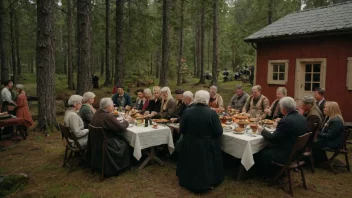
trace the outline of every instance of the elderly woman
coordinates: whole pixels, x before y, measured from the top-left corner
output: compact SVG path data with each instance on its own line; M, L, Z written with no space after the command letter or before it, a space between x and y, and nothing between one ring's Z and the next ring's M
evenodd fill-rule
M64 120L65 125L70 128L71 132L75 135L78 140L78 143L83 147L87 145L88 135L88 129L84 129L84 125L83 121L79 115L77 113L80 109L82 105L82 99L83 97L79 95L72 95L68 101L68 103L69 107L65 113ZM75 146L73 140L69 142L74 146Z
M224 110L224 106L223 99L217 92L217 90L218 90L216 86L211 86L210 89L210 98L209 103L208 105L212 108L218 112L220 112Z
M88 129L88 126L90 123L94 114L96 111L92 105L94 103L95 97L96 95L92 92L86 92L85 94L84 92L83 98L82 100L83 104L79 111L79 115L80 115L84 123L84 128L87 129Z
M144 89L143 93L144 95L145 101L142 108L142 111L145 111L148 107L151 99L153 95L152 94L150 89L149 88L145 88L147 89Z
M156 118L161 117L161 118L170 119L172 116L176 111L177 105L175 100L173 99L170 88L168 87L164 87L160 90L161 96L161 106L160 113L153 112L152 115L152 117Z
M29 109L28 104L27 98L24 90L24 86L20 84L17 84L16 87L16 91L19 93L16 100L16 116L24 119L30 122L31 125L35 124L34 123Z
M298 137L308 132L308 129L306 119L296 111L296 103L294 99L290 97L282 97L279 103L281 112L284 116L279 122L275 131L271 133L262 127L263 126L258 125L258 130L263 135L264 139L271 143L271 146L264 149L258 153L259 158L258 161L259 167L263 176L270 177L274 175L274 170L271 165L273 161L284 164L288 159L290 155L292 149L295 144Z
M221 149L219 139L223 132L219 117L215 111L211 110L208 106L210 96L208 92L203 90L195 92L195 98L192 104L183 114L181 118L180 131L183 135L183 139L178 146L179 155L179 159L177 167L177 175L179 178L179 185L195 192L202 192L212 188L212 187L221 183L224 178L224 174Z
M100 108L94 115L90 125L94 127L100 127L104 130L104 134L100 133L94 133L93 129L90 135L88 147L87 154L88 163L94 168L101 170L102 168L102 161L104 159L104 174L109 176L116 175L123 170L130 166L130 155L128 143L126 142L121 133L125 131L129 124L126 120L119 121L111 114L114 110L114 104L111 98L103 98L100 102ZM104 154L104 158L102 159L102 151Z
M279 102L281 98L287 96L287 89L284 87L279 87L276 91L276 95L277 99L274 101L270 107L270 108L264 110L264 111L267 115L267 119L271 119L282 118L283 116L280 110Z
M317 134L317 139L315 143L313 145L313 156L315 160L315 161L319 162L327 160L325 153L326 152L320 149L327 147L332 149L336 149L340 147L341 145L341 141L343 134L344 126L344 122L338 103L331 101L326 101L324 109L324 113L326 117L321 131Z

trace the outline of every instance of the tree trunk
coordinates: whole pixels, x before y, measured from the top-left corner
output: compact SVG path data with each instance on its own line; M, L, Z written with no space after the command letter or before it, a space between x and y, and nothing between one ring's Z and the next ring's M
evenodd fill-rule
M205 23L204 17L205 19L205 1L203 1L202 6L201 13L201 17L200 40L200 82L199 80L198 84L203 84L205 83L204 72L204 51L205 33L204 29Z
M41 0L37 0L37 38L36 49L37 83L38 109L38 124L37 129L43 131L47 131L51 129L53 125L56 125L56 112L55 89L55 34L54 36L55 30L55 18L54 20L55 6L54 1Z
M8 66L6 63L6 56L4 46L5 48L4 40L5 42L4 33L4 19L6 14L5 11L4 4L4 0L0 0L0 50L1 74L1 81L3 82L7 80L8 80L9 75L8 72Z
M232 47L232 67L234 73L236 69L236 44L233 44Z
M179 58L178 63L177 80L177 86L180 86L181 84L181 68L183 56L183 27L184 15L183 17L184 9L184 0L181 0L181 6L180 11L181 15L181 19L180 24L181 22L180 33L179 50Z
M67 0L67 50L68 48L67 54L68 58L67 56L68 62L67 67L68 73L67 71L68 77L68 89L70 90L74 90L73 75L73 66L72 61L73 63L72 48L72 15L71 0Z
M30 72L32 74L34 74L34 65L36 56L35 58L34 54L31 58L31 63L30 67L31 65Z
M153 53L151 53L151 56L150 65L151 63L150 68L150 75L154 74L153 73Z
M272 22L272 15L273 11L272 13L273 5L273 1L272 0L268 0L268 24L271 24Z
M10 6L10 33L11 51L11 56L12 74L12 80L14 81L14 85L15 84L17 80L16 63L16 52L15 48L14 27L14 14L15 10L14 8L14 4L13 2Z
M20 37L19 33L18 16L16 12L14 14L15 31L15 40L16 48L17 70L17 75L21 75L22 70L21 65L20 55L19 38Z
M155 77L158 78L159 78L160 74L160 49L158 49L156 53L156 64L155 65L156 69L154 70L156 70L156 74Z
M196 38L197 44L197 72L196 77L199 78L200 78L201 66L201 22L196 24L198 25L197 29L197 40Z
M65 58L63 72L64 75L67 75L67 68L68 60L68 56L66 52Z
M196 78L197 76L197 68L198 60L197 62L198 58L198 54L197 52L198 48L197 44L198 44L197 40L198 38L197 27L198 27L196 23L195 28L195 29L194 33L195 31L194 47L194 66L193 77Z
M162 34L162 61L160 75L160 79L159 86L167 86L168 82L168 71L169 53L170 48L169 50L170 45L169 40L169 24L170 18L169 14L170 8L170 0L163 0L163 15Z
M209 32L208 39L207 38L208 42L207 46L208 45L207 47L208 49L207 55L209 57L207 58L208 60L208 64L207 62L208 66L207 70L210 71L210 59L211 61L210 54L210 46L211 36L211 32Z
M92 62L91 55L91 0L78 0L77 5L77 15L78 37L78 49L77 82L77 89L76 94L82 95L86 92L92 89L92 85L91 62Z
M116 51L115 80L114 79L115 85L118 85L123 86L123 63L124 65L123 56L123 38L124 18L123 20L124 13L123 15L124 9L124 0L116 0Z
M111 84L111 80L110 63L110 0L106 0L106 28L105 45L106 43L105 50L105 67L106 73L104 85L108 85Z
M101 60L100 64L101 62L100 72L100 76L103 76L104 75L105 63L104 64L105 58L103 51L101 54Z
M218 0L213 0L213 55L212 74L212 79L211 84L213 85L217 85L218 81L218 57L218 36L219 32L218 23Z

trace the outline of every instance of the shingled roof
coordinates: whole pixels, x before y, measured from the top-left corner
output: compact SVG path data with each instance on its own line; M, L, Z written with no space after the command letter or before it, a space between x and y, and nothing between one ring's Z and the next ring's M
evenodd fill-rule
M283 38L295 37L307 35L312 35L324 33L331 33L352 32L352 1L347 2L339 4L334 4L329 6L313 9L296 12L288 15L258 31L244 39L247 42L252 42L260 40Z

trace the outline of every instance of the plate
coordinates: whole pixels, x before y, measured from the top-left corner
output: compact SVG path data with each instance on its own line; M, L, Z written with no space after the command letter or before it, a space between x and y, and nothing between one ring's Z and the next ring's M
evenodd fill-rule
M245 132L246 131L239 132L233 131L234 134L244 134Z
M170 121L166 119L165 119L154 119L151 121L158 123L166 123Z

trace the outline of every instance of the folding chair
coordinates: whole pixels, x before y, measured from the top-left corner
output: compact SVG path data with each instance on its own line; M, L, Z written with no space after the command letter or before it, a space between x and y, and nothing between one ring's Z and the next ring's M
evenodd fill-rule
M70 169L71 172L75 166L72 164L73 156L78 153L82 158L82 160L86 149L86 147L82 147L79 143L76 137L70 130L70 128L61 124L60 125L60 130L62 134L62 136L65 140L66 142L66 146L64 158L63 163L63 167L68 166ZM70 141L68 139L73 140L75 146L72 146ZM67 155L69 151L70 151L69 155Z
M105 152L106 142L107 138L102 127L96 127L90 124L89 127L88 148L89 147L88 149L95 150L101 150L102 161L101 162L101 172L100 181L103 181L104 179L104 168ZM97 140L101 139L102 135L104 139L101 143L101 147L96 147L91 144L91 141L92 139ZM94 168L90 163L92 172L93 174L95 166Z
M312 147L314 143L317 138L317 134L319 133L318 129L315 133L316 134L312 134L310 131L312 137L308 139L306 150L303 154L303 156L309 159L309 162L311 166L310 168L311 168L312 173L315 173L314 169L315 169L314 165L314 161L312 153Z
M334 167L333 161L334 161L336 157L340 154L344 154L345 155L345 159L346 165L341 167L348 169L347 170L349 173L350 171L350 169L348 155L346 144L346 140L347 141L350 134L350 130L346 130L346 128L343 133L343 135L340 146L338 149L332 149L327 147L322 149L323 150L327 152L332 152L334 153L332 157L329 160L328 158L328 163L331 168L336 175L338 173Z
M303 186L307 191L307 187L305 178L302 166L304 163L304 161L301 161L302 156L305 151L308 140L311 134L312 133L307 133L303 135L298 137L289 157L288 161L284 164L278 163L273 161L272 164L281 167L280 171L277 174L274 178L272 182L272 184L278 182L279 182L284 191L285 191L284 184L280 179L286 174L288 178L289 190L288 192L292 197L293 195L291 176L290 172L296 169L297 168L300 170L303 184Z

